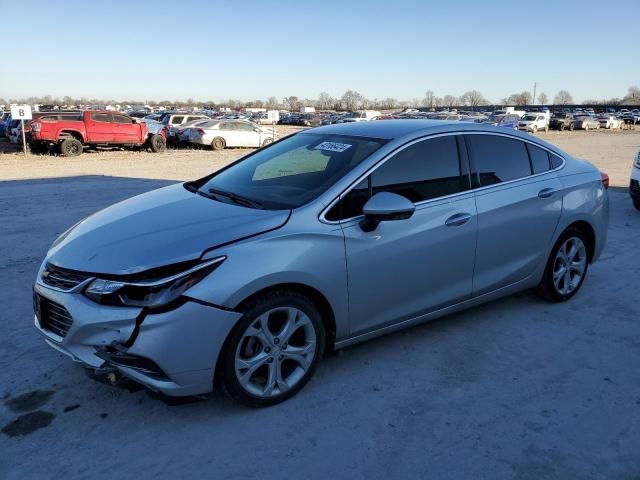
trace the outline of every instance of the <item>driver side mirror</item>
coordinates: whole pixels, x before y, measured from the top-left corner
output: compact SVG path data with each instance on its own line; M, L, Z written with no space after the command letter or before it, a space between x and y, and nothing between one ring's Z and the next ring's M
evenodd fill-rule
M359 223L363 231L368 232L375 230L381 221L388 221L403 220L411 217L415 211L415 204L403 196L390 192L379 192L372 196L365 204L363 208L364 219Z

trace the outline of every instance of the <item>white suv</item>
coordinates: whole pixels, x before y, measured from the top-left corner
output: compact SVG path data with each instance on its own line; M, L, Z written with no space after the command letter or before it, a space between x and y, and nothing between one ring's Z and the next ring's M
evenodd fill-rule
M548 119L545 115L541 114L527 114L519 121L517 126L518 130L530 131L535 133L540 130L548 131L549 127L549 123Z
M636 209L640 210L640 151L639 151L634 161L631 173L630 187L629 189L632 200Z

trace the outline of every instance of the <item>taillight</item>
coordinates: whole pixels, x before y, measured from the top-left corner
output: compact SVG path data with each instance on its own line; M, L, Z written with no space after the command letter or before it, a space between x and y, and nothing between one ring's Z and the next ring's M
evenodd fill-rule
M609 187L610 181L609 177L607 173L601 171L601 179L604 186L607 190Z
M200 135L204 135L205 133L206 132L202 129L197 129L198 134Z
M39 132L41 129L41 124L38 122L32 122L31 125L31 129L35 132Z

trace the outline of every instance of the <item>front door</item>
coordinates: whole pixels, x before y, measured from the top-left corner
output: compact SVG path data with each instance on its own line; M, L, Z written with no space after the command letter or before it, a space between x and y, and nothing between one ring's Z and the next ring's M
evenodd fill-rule
M471 297L476 240L476 207L467 172L460 160L456 136L448 135L418 141L396 153L342 199L335 208L341 208L341 217L352 217L362 212L362 206L369 196L382 191L392 192L404 196L416 204L416 210L411 219L381 222L374 231L366 232L360 227L361 216L343 219L341 223L345 237L346 264L349 284L350 334L356 335L409 319L467 299Z

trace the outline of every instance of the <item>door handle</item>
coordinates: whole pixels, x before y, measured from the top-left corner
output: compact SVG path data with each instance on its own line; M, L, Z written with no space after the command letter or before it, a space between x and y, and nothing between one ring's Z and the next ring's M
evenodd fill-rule
M538 197L541 198L550 198L555 192L556 191L552 188L544 188L538 192Z
M445 225L450 226L459 226L463 225L469 221L472 217L472 215L468 213L459 213L450 217L445 221Z

